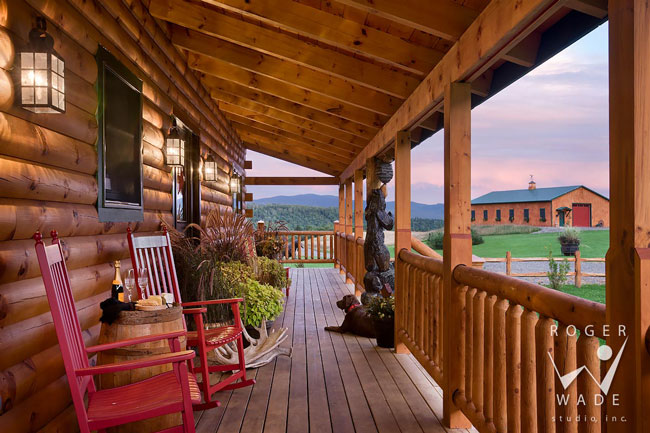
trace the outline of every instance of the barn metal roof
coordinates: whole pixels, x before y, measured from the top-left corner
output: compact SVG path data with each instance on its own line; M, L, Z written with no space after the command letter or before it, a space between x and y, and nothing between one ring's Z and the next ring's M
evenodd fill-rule
M486 204L509 203L536 202L547 202L566 194L579 188L584 188L606 199L608 198L590 189L580 185L566 186L539 188L531 190L527 189L499 191L494 191L472 200L471 204Z

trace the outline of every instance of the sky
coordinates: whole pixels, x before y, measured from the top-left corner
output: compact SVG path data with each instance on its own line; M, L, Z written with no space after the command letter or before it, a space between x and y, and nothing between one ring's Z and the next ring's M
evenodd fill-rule
M608 104L607 25L606 23L476 108L472 112L472 198L497 190L526 188L532 174L538 187L544 187L582 184L608 196L609 192L608 163ZM412 150L412 201L433 204L443 202L443 132L439 131ZM253 169L247 171L247 176L323 176L321 173L248 150L247 159L253 161ZM337 186L248 186L247 190L254 193L254 198L311 193L337 195ZM393 181L389 185L389 199L394 196Z

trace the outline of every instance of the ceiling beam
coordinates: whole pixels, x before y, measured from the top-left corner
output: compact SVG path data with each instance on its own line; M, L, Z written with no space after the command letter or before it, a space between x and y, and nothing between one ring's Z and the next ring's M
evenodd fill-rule
M446 84L458 81L472 82L538 27L543 22L563 7L564 0L503 0L489 3L478 18L467 30L409 98L391 118L341 175L341 180L344 181L352 176L355 170L364 166L367 159L381 152L393 141L398 131L408 130L412 125L416 124L442 101Z
M304 128L302 128L261 115L251 117L238 115L239 114L228 113L226 117L232 122L248 125L280 135L287 135L296 139L300 139L305 138L333 148L343 150L347 152L359 151L362 147L353 146L342 141L333 139Z
M291 186L326 185L338 185L340 180L336 177L296 177L292 176L290 177L246 177L245 181L246 185L262 185Z
M244 128L240 127L235 129L243 140L251 142L252 141L265 144L280 151L285 151L298 154L325 162L338 169L344 169L350 159L341 156L337 157L327 152L309 145L291 140L251 128Z
M279 150L275 147L261 142L251 141L244 140L244 144L247 149L257 152L311 169L337 177L341 170L334 167L329 163L321 160L323 159L316 159L298 154L285 150Z
M240 107L285 122L293 124L300 127L306 128L333 138L339 139L343 141L353 143L357 145L365 145L369 141L355 137L348 133L340 130L335 127L325 125L304 117L301 117L295 114L282 111L260 104L256 102L228 94L219 94L219 97L212 98L219 102L220 109L226 112L231 112L240 113L233 107Z
M442 57L444 52L413 44L401 38L331 13L290 0L202 0L206 3L213 4L225 9L234 11L291 32L326 43L326 44L352 51L399 68L418 73L419 78L423 78Z
M323 154L327 158L348 164L357 155L349 148L340 148L318 142L305 137L297 137L284 131L259 125L251 124L251 122L241 123L233 119L230 123L239 131L245 131L276 140L280 140L284 142L301 146Z
M307 119L316 121L338 129L349 126L352 131L359 131L365 129L360 125L348 125L350 122L330 114L317 111L303 105L292 102L230 82L218 79L216 80L204 81L205 86L211 91L213 97L220 99L219 97L228 94L241 98L250 100L269 107L292 114L298 115ZM371 136L371 133L361 136L353 133L349 133L352 137L347 141L357 145L364 145ZM227 95L223 100L230 100Z
M321 112L339 117L364 126L372 137L389 118L389 117L343 103L332 98L309 91L278 80L251 72L230 64L214 62L209 73L204 72L204 81L207 86L214 87L213 82L223 80L238 84L257 92L261 92L282 98L292 102L306 106Z
M541 33L537 32L533 32L507 53L503 58L504 60L529 68L536 64L537 56L541 40Z
M208 41L214 37L282 60L309 68L378 91L383 92L402 99L406 98L419 82L413 77L378 64L369 62L345 53L326 48L289 34L250 23L203 6L180 0L157 0L151 2L150 9L152 15L188 29L196 30L209 37ZM428 72L442 56L441 52L430 51L424 73Z
M398 23L408 26L447 40L456 41L474 20L479 13L451 0L424 1L420 0L336 0L339 2Z
M203 71L215 68L214 63L225 62L253 72L273 78L307 90L327 96L351 105L363 108L382 115L390 115L398 108L403 100L383 93L378 92L343 79L243 47L215 38L211 38L214 42L207 46L211 53L211 57L198 54L197 51L205 51L205 47L198 43L196 39L204 37L196 32L188 31L178 27L173 27L172 40L175 45L191 51L188 56L188 64L191 68Z

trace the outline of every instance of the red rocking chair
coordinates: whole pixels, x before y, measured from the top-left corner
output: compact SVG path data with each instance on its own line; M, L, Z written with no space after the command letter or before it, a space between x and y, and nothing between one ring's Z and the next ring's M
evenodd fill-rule
M235 389L255 384L255 379L246 379L246 372L242 332L242 324L240 318L239 303L244 301L240 298L190 302L182 302L180 294L169 235L164 227L162 234L137 236L128 228L128 242L136 281L138 268L147 268L149 272L149 283L146 293L139 293L140 298L167 293L173 294L174 300L184 307L195 307L183 310L183 314L192 314L197 331L187 331L187 347L197 347L199 364L193 367L193 373L201 373L202 380L199 385L203 398L203 403L194 405L194 410L202 410L219 406L220 402L211 398L218 391ZM234 319L234 325L206 329L203 322L203 314L207 312L205 305L230 304ZM208 366L207 352L235 341L239 357L237 364ZM210 384L209 374L213 372L229 372L233 372L229 377L213 385Z
M195 377L188 373L188 364L195 355L192 350L180 351L179 337L185 335L184 331L141 337L85 348L70 286L67 269L57 235L53 230L51 246L44 246L40 232L34 234L36 252L60 347L78 421L80 432L87 433L97 430L101 432L110 427L173 413L182 412L183 425L166 429L163 433L195 433L192 404L201 400ZM137 360L91 367L88 361L88 354L121 347L165 339L169 341L171 352ZM105 390L97 390L92 377L96 375L147 367L173 363L173 370L136 383ZM87 406L83 401L87 393Z

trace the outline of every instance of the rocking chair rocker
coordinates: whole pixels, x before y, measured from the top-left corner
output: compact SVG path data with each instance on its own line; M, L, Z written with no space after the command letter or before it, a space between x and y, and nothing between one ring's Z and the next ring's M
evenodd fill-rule
M96 430L104 432L107 428L181 411L183 424L163 430L166 433L195 433L192 404L200 402L200 395L196 379L188 370L188 364L195 355L192 350L181 351L179 337L186 335L184 331L142 337L89 347L84 344L62 249L56 231L52 231L52 245L44 246L40 232L34 234L36 252L59 343L81 433L89 433ZM168 339L171 352L137 360L91 367L88 361L88 354L121 347ZM105 390L97 390L92 376L159 365L173 364L173 370L136 383ZM83 402L87 393L88 403Z
M255 384L255 379L247 379L243 343L243 331L238 304L244 299L238 298L191 302L182 302L180 294L169 235L164 227L162 234L155 235L135 236L129 227L127 233L131 258L136 280L138 268L149 268L149 283L146 293L139 293L140 298L167 293L173 294L174 300L184 307L183 313L192 315L197 331L187 331L187 347L197 347L199 365L192 367L192 373L201 373L201 381L199 385L203 398L203 403L193 405L195 411L218 407L220 402L211 398L218 391L235 389ZM215 328L206 329L203 322L203 314L207 312L206 305L230 304L234 319L234 324ZM208 352L232 342L237 345L238 364L208 366ZM210 384L210 372L233 372L229 377L213 385Z

